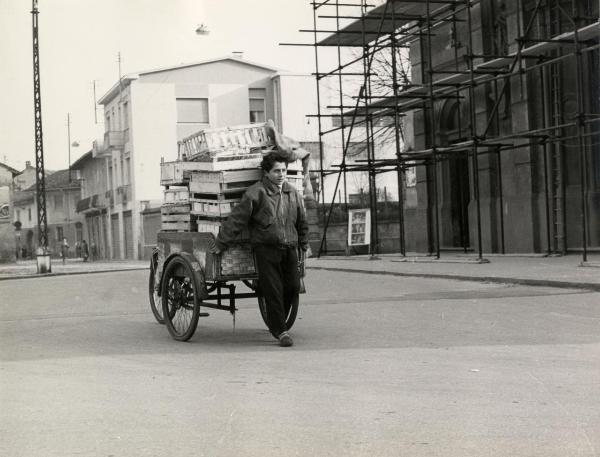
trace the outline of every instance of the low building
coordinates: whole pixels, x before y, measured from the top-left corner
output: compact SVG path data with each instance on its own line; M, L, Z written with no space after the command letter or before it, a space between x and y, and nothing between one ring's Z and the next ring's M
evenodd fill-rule
M0 261L6 261L13 260L16 254L15 243L16 236L11 216L12 208L13 180L19 173L17 170L3 163L0 163Z
M75 255L75 245L83 239L83 216L76 212L76 206L80 199L81 189L79 180L75 179L76 175L69 170L60 170L46 175L45 180L48 247L52 255L59 255L61 241L66 237L70 247L70 255ZM14 192L14 200L13 223L20 223L21 233L21 243L27 255L33 255L37 247L38 234L36 184Z

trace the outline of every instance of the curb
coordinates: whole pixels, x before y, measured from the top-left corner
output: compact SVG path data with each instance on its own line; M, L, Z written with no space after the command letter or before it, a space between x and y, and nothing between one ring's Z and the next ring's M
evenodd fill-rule
M565 281L535 279L504 277L482 276L472 276L434 273L406 273L400 272L364 270L347 268L321 267L307 266L308 269L334 271L341 271L353 273L370 274L374 274L403 277L418 277L477 282L487 282L503 284L514 284L530 286L536 286L588 290L600 292L600 283L589 283Z
M62 272L57 273L33 274L19 275L0 277L0 281L12 280L27 279L40 278L61 276L78 275L104 273L114 272L133 271L146 270L150 267L131 267L133 268L111 269L100 270L84 271Z

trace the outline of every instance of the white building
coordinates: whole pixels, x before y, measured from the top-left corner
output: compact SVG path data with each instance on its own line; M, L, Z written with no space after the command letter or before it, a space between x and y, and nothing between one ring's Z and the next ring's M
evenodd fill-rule
M310 75L289 74L272 67L231 56L201 62L151 70L123 77L98 101L104 108L105 133L103 139L95 143L91 155L76 163L76 168L82 169L82 199L77 210L86 214L86 222L95 226L89 241L106 245L106 259L145 258L155 242L157 227L144 224L142 214L149 207L158 205L162 198L162 188L160 184L160 162L177 160L177 141L201 129L252 123L273 119L280 131L300 141L318 142L316 123L306 116L315 112L315 82ZM96 176L97 172L85 169L104 170L106 179ZM86 180L87 175L96 177Z

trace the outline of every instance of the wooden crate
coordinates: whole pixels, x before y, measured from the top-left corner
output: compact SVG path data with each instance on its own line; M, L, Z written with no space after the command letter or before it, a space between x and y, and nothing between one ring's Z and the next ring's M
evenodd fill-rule
M244 170L224 171L196 171L191 175L191 179L189 185L190 192L194 193L209 194L214 194L237 193L243 191L262 178L262 170L258 169L242 169Z
M219 233L222 221L212 219L208 219L196 218L196 227L198 232L202 232L211 233L216 237Z
M164 204L188 204L190 199L190 195L188 187L174 187L172 188L166 189L163 191L164 199Z
M302 175L298 176L289 176L287 177L287 181L295 187L298 192L302 195L303 193L303 179Z
M161 206L161 230L168 231L195 231L195 222L192 218L190 212L190 204L169 204Z
M220 154L225 153L225 155L241 155L259 152L264 149L271 148L275 145L267 133L266 124L261 124L254 124L234 126L211 129L204 129L185 138L178 143L179 156L180 160L197 160L203 157L213 158Z
M249 154L243 157L227 158L217 158L205 161L183 161L161 162L161 174L160 183L164 186L184 186L188 184L191 178L192 173L196 171L221 171L247 169L259 169L263 155L260 153L256 154Z
M288 165L287 172L288 176L290 175L294 175L298 173L302 173L303 169L302 165L302 161L298 160L297 161L289 162Z
M198 232L204 232L211 233L216 236L218 235L222 224L227 218L225 217L219 217L197 216L193 215L195 226ZM250 233L247 227L242 230L242 232L232 241L235 243L241 243L246 241L250 239Z
M241 198L223 199L210 199L194 198L190 200L192 214L197 215L216 217L227 217L231 212L234 206L240 202Z
M212 157L203 157L200 159L193 162L194 163L200 164L197 169L208 171L220 171L246 169L259 168L264 154L260 153L249 153L242 155L229 155L223 154Z
M178 185L180 186L185 185L189 182L191 173L196 170L202 170L206 168L202 163L192 162L175 161L173 162L161 162L161 176L160 183L164 186Z

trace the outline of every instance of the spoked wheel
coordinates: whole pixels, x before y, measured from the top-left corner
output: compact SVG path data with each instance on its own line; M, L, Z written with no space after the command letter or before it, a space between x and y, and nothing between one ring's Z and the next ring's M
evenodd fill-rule
M154 316L158 323L164 324L164 318L162 312L162 304L160 301L160 296L158 295L158 291L155 286L155 282L159 280L156 276L157 269L158 263L158 255L153 255L150 262L149 287L149 300L151 309Z
M286 327L288 330L291 329L296 319L298 310L299 302L299 297L296 296L292 303L286 306ZM261 316L268 329L268 324L266 302L263 296L259 292L258 299L259 308Z
M162 309L165 323L169 332L173 338L179 341L187 341L192 337L196 329L200 312L200 306L198 297L198 293L191 268L188 262L180 256L176 256L170 260L166 267L163 280L162 291Z

